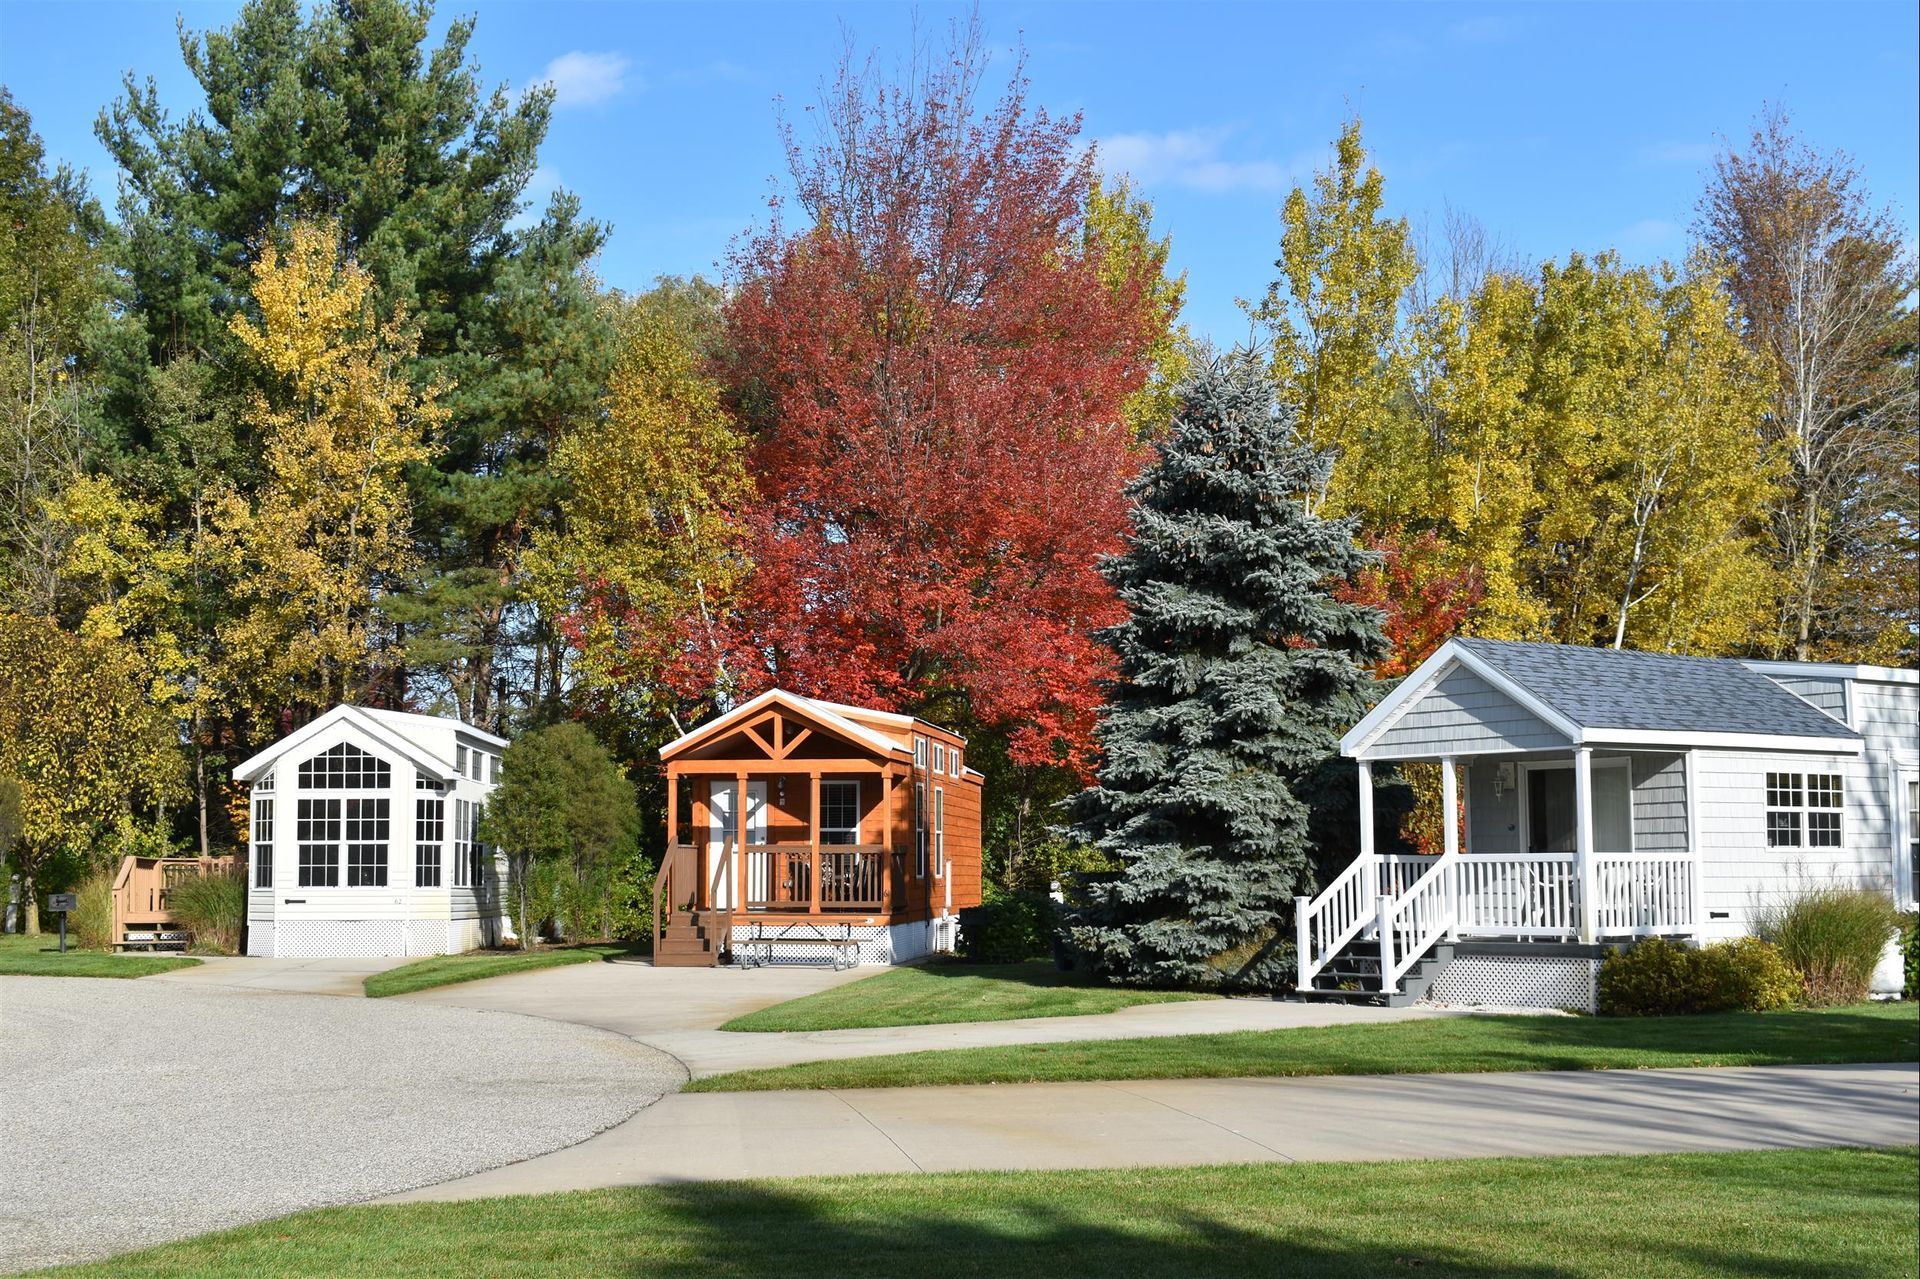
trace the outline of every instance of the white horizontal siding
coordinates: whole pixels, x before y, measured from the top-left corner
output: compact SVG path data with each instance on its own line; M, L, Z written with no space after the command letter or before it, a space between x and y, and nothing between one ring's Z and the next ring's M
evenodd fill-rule
M1689 846L1686 806L1684 759L1680 754L1632 753L1631 758L1634 850L1641 852L1684 852Z
M1437 757L1452 754L1537 751L1569 746L1567 739L1514 700L1494 688L1474 672L1458 666L1417 697L1367 749L1368 756L1403 757Z
M1744 752L1699 752L1696 761L1696 785L1700 814L1698 844L1702 860L1703 905L1708 912L1723 911L1728 918L1707 920L1708 934L1717 938L1748 933L1757 908L1815 886L1832 884L1891 889L1893 865L1889 834L1884 824L1885 796L1875 796L1869 763L1852 757ZM1765 828L1765 774L1770 771L1841 773L1847 796L1843 847L1836 849L1772 849L1767 846Z

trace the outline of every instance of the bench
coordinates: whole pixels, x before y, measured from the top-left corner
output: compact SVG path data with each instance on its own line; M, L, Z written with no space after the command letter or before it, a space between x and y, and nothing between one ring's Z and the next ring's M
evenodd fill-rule
M766 966L772 963L775 945L815 948L828 959L835 971L854 966L858 961L859 939L852 937L850 925L792 924L773 928L756 922L745 940L734 942L735 962L744 967ZM834 927L839 929L838 933L822 931Z
M190 937L189 933L184 930L129 930L112 944L115 952L136 949L157 950L163 948L186 950Z

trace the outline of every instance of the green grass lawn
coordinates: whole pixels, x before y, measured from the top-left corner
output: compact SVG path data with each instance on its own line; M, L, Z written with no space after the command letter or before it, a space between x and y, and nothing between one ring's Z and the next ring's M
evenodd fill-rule
M1098 984L1082 972L1060 972L1048 961L993 965L938 961L921 966L902 968L766 1008L725 1023L722 1030L766 1032L846 1029L1108 1013L1129 1006L1204 998L1209 996L1167 991L1134 990Z
M1912 1002L1817 1010L1634 1019L1491 1015L1297 1029L946 1050L821 1062L731 1073L693 1081L688 1091L886 1087L1010 1082L1718 1066L1920 1061L1920 1019Z
M565 946L523 951L482 951L426 958L366 977L363 983L366 996L374 998L404 994L435 987L572 964L598 961L630 953L632 948L625 943Z
M629 1277L891 1274L1101 1276L1273 1275L1365 1279L1398 1274L1575 1279L1585 1277L1795 1276L1799 1279L1911 1279L1916 1267L1914 1150L1773 1150L1724 1154L884 1176L677 1185L461 1202L320 1210L50 1274L121 1279L262 1279L407 1275L419 1279Z
M59 953L57 931L31 937L15 934L0 934L0 975L58 976L100 978L136 978L170 970L199 965L200 959L176 955L137 953L117 954L110 951L77 949L70 936L66 954Z

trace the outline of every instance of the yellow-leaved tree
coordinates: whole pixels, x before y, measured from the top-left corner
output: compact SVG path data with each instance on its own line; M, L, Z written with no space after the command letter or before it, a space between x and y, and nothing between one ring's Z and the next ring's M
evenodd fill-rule
M430 458L432 435L445 419L437 385L417 390L406 375L417 344L401 316L376 317L372 279L341 252L337 227L303 221L291 227L284 248L266 242L252 270L255 317L235 316L231 328L260 365L261 386L245 412L263 442L262 482L252 500L229 495L216 518L236 607L220 634L237 700L257 716L286 711L298 722L339 701L363 695L383 675L382 658L397 638L379 614L380 602L416 568L405 469Z
M723 404L719 385L704 372L691 335L671 310L644 297L619 305L619 350L599 417L570 429L555 448L551 464L566 486L558 528L537 532L528 562L529 593L570 641L581 685L640 714L655 708L663 680L675 667L711 658L713 622L732 600L748 566L735 515L752 492L744 461L744 440Z

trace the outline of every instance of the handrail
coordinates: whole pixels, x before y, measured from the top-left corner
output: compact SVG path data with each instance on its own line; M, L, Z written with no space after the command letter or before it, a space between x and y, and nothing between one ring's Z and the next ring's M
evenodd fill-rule
M1456 853L1441 856L1416 882L1397 898L1380 896L1381 970L1382 992L1398 992L1400 978L1444 935L1454 927L1456 916L1456 893L1460 855Z
M1568 853L1463 854L1457 873L1458 929L1475 935L1563 939L1577 937L1579 929L1579 883L1575 854Z
M1695 917L1700 872L1697 857L1691 851L1656 853L1595 853L1593 860L1597 930L1601 936L1644 936L1694 932L1699 922Z
M1359 856L1316 897L1295 897L1297 986L1302 989L1371 921L1377 877L1367 857Z
M652 903L654 946L657 955L664 935L664 918L673 908L677 897L670 895L679 892L681 878L690 872L695 850L689 844L668 845L664 850L660 867L656 873ZM667 910L661 909L664 900Z

